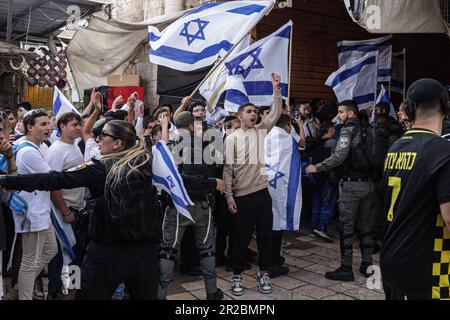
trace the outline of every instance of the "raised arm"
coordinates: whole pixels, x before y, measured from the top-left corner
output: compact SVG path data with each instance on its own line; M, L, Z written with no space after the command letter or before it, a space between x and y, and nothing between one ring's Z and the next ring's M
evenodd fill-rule
M177 109L173 115L173 119L175 119L178 114L186 110L186 109L191 102L193 100L188 96L186 97L184 97L181 104Z
M94 111L90 116L85 123L82 134L83 140L85 143L89 138L93 138L92 133L91 134L94 125L97 120L99 115L100 115L101 110L100 101L100 94L98 91L92 99L92 102L95 107Z
M269 131L274 127L280 117L282 113L282 107L281 82L281 77L273 73L272 76L272 80L274 100L274 105L267 117L262 123L257 126L258 129L265 129Z
M96 93L95 88L94 88L91 93L91 96L90 101L88 105L84 110L82 114L82 117L87 115L91 114L92 110L92 109L94 106L94 101Z

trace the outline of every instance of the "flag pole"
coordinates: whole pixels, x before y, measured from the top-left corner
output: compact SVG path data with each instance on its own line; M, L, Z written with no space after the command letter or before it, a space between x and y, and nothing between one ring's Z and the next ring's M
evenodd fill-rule
M403 101L407 100L406 99L406 48L403 49L404 55L404 60L403 58L404 63L403 70Z
M392 78L389 82L389 98L391 98L391 88Z
M200 88L208 79L222 64L230 55L239 44L246 38L248 34L246 33L228 52L224 55L225 56L218 61L214 66L214 67L210 69L210 70L205 77L193 91L190 95L189 97L192 98L197 92Z
M193 91L190 95L189 97L192 98L197 92L200 88L217 69L228 57L234 50L246 37L250 32L251 34L251 29L250 31L245 33L243 37L228 51L225 55L208 73L205 77ZM266 17L272 11L275 5L275 1L273 1L271 7L265 15ZM261 20L258 20L255 25L256 27L256 25Z
M293 39L293 23L292 26L290 34L289 54L289 62L288 86L288 91L286 104L290 106L290 100L291 82L291 77L292 71L291 73L292 67L292 57Z

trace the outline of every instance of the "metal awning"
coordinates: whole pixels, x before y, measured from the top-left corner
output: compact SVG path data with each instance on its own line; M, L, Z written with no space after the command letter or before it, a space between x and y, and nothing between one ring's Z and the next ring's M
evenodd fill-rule
M48 37L58 32L58 30L67 25L72 12L70 6L74 6L75 10L79 12L80 20L95 12L101 10L102 5L109 3L107 0L81 0L77 1L57 0L0 0L0 40L5 41L6 37L8 20L8 6L12 1L12 28L11 43L16 44L25 39L28 31L28 39L34 41L40 41L44 42Z

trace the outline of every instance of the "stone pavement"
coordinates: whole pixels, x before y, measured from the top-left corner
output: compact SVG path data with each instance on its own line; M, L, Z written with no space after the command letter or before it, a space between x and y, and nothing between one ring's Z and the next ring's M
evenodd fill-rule
M340 258L339 239L336 231L330 230L335 243L326 243L318 239L311 238L306 227L297 232L291 232L285 233L284 240L292 243L285 254L286 264L290 269L289 274L271 280L273 291L270 295L265 295L259 292L255 278L257 270L256 266L252 264L252 269L243 272L243 286L247 288L242 296L236 297L231 294L231 282L232 272L227 272L224 267L217 267L218 287L224 291L225 300L355 300L384 300L383 290L371 290L367 288L367 280L359 272L361 257L359 246L359 240L355 239L354 250L354 266L355 282L341 282L328 280L324 276L325 272L333 270L340 265ZM181 275L175 273L174 280L169 287L168 300L193 300L206 298L203 281L200 276L196 277ZM378 264L379 258L378 253L374 257L374 264ZM252 240L251 247L255 251L256 243Z
M328 280L324 276L325 272L333 270L340 265L340 256L338 235L336 231L329 230L334 239L334 243L326 243L318 239L311 238L309 234L309 228L302 228L297 232L286 232L283 240L291 242L288 253L283 255L290 270L288 275L275 278L271 280L273 291L270 295L261 294L257 287L255 276L257 269L254 264L250 270L244 271L243 278L243 285L247 289L241 297L234 297L231 293L231 282L232 272L227 272L224 267L217 267L218 287L224 291L225 300L344 300L384 300L383 290L368 290L367 285L367 280L358 272L361 259L358 242L355 238L354 247L354 267L355 281L346 283ZM203 279L199 276L195 277L174 273L174 281L170 284L168 298L170 300L193 300L206 298ZM65 299L70 300L74 299L74 290ZM374 264L378 264L379 256L374 254ZM253 240L250 247L256 251L256 244ZM44 278L44 288L46 288L48 279ZM10 282L7 277L4 284Z

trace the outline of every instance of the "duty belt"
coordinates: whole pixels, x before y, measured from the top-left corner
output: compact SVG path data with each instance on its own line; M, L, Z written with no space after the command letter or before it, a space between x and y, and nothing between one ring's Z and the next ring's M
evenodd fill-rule
M371 179L367 177L363 178L354 178L348 177L345 177L341 178L341 181L344 182L371 182Z

